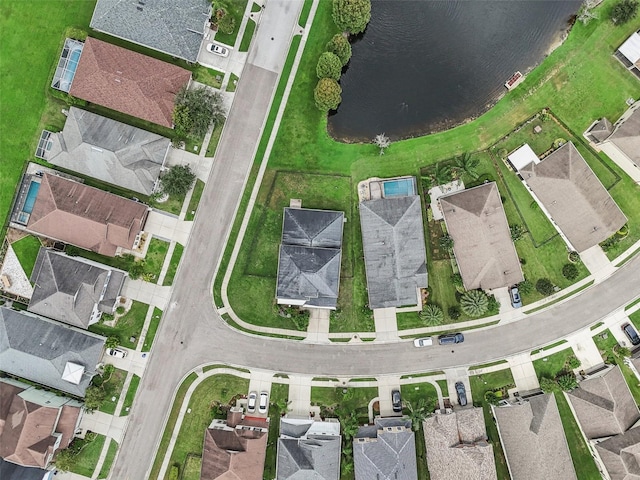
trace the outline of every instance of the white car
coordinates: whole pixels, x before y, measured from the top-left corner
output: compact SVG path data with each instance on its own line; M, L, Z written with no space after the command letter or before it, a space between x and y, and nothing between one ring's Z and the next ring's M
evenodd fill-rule
M260 393L259 412L262 413L266 413L268 404L268 394L265 390Z
M224 57L227 57L229 54L229 49L218 44L213 43L209 43L206 48L208 52Z
M249 413L254 413L256 408L257 395L258 394L254 391L249 394L248 398L247 411Z
M414 346L417 347L422 347L429 346L433 345L433 342L432 337L424 337L422 338L418 338L414 339Z
M107 349L106 353L110 356L118 358L124 358L127 356L127 352L121 349L115 348L111 348Z

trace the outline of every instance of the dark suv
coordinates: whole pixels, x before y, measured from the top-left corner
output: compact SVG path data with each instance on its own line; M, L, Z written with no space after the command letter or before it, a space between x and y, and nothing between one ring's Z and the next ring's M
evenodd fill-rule
M456 344L464 342L464 337L462 333L452 333L450 334L444 334L439 336L438 339L439 344L441 345Z
M637 333L636 331L631 324L627 323L622 326L623 330L631 342L634 346L640 344L640 338Z
M398 389L394 389L391 394L392 398L392 407L394 412L401 412L402 410L402 403L400 391Z
M466 392L464 384L461 382L457 382L455 385L456 390L460 406L466 406L467 404Z

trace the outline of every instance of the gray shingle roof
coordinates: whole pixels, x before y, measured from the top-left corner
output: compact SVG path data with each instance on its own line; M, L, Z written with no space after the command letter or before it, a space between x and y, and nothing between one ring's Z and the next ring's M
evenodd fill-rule
M426 254L420 196L405 196L372 200L360 203L360 213L370 309L416 305L416 288L427 287Z
M581 252L605 240L626 223L627 219L616 203L572 143L568 142L548 156L537 165L532 163L520 170L520 174L551 215L559 227L577 251Z
M3 480L42 480L44 479L49 480L53 479L53 471L32 467L25 467L5 460L0 457L0 478Z
M100 267L77 258L67 256L41 247L30 279L34 285L34 292L28 307L28 311L85 329L91 324L98 320L97 312L112 313L124 282L125 273L105 266Z
M515 247L512 240L509 227L496 182L491 182L446 196L439 199L448 231L454 241L453 248L465 289L491 289L510 286L519 283L524 279Z
M405 418L390 419L376 419L375 424L375 431L368 426L360 428L353 442L353 452L356 480L417 480L417 468L416 459L415 436L411 428L411 421Z
M591 140L599 143L604 141L610 136L613 131L613 126L607 118L602 118L592 125L586 133L588 137L591 137Z
M466 478L477 480L497 480L497 476L492 444L488 444L483 412L482 408L471 408L448 414L436 414L426 419L423 425L428 467L431 480L458 480Z
M63 131L49 136L50 148L45 150L43 158L53 164L149 196L153 191L166 157L170 143L169 139L153 133L73 107L71 107Z
M640 165L640 108L636 108L634 112L624 121L618 125L614 132L609 138L608 140L614 144L632 161L637 165Z
M205 23L210 16L211 3L205 0L141 0L137 2L129 0L98 0L90 24L91 28L192 62L196 62L205 31Z
M622 433L634 425L640 418L640 412L619 367L615 366L602 376L585 380L579 383L579 388L567 394L578 419L585 434L588 439L596 439Z
M2 371L76 396L83 397L102 355L105 341L104 337L65 325L27 313L0 307L0 363ZM67 361L86 368L78 385L63 380L62 377Z
M515 404L508 406L493 408L493 414L496 419L502 444L505 452L512 480L547 480L552 479L577 480L577 478L569 451L562 423L554 395L550 394L544 394L530 399L522 404Z
M335 308L339 290L344 212L304 209L284 208L282 243L279 256L276 296L281 304L290 301L303 302L308 306Z
M636 480L640 479L640 427L636 427L622 434L617 435L597 444L596 449L602 460L609 475L612 480Z
M282 438L278 439L277 480L338 480L340 476L340 468L341 436L312 436L304 439L294 439Z

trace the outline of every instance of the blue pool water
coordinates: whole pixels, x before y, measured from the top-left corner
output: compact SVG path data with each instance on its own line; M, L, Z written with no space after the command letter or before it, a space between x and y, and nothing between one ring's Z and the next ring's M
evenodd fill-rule
M83 50L79 48L74 50L70 53L69 57L63 77L60 82L62 90L68 92L74 77L82 51Z
M391 180L383 182L383 196L386 198L393 197L414 195L416 194L415 189L414 178L405 178L403 179Z
M30 185L22 211L28 214L31 214L35 203L38 192L40 187L40 183L32 181Z

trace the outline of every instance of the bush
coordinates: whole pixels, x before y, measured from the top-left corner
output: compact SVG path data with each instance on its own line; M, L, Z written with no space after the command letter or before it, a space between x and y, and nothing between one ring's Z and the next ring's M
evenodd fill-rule
M635 17L637 13L638 7L638 0L621 0L615 5L611 11L610 18L614 24L619 25L626 23Z
M116 348L119 344L119 338L116 336L109 336L106 341L105 343L105 347L108 348Z
M485 399L489 404L494 405L498 405L500 399L496 394L495 392L491 391L487 391L485 394Z
M333 19L336 25L340 30L354 34L358 34L364 32L371 16L371 0L333 0Z
M316 106L321 111L326 112L337 109L341 101L341 96L342 90L339 84L333 78L321 78L318 82L314 90L314 98Z
M569 280L574 280L578 277L579 273L578 269L576 265L572 263L568 263L563 266L562 271L563 276Z
M451 278L453 285L457 288L463 288L463 283L461 275L458 273L454 273Z
M536 290L543 295L547 296L552 294L554 290L554 286L550 280L546 278L541 278L543 279L539 279L536 283Z
M438 306L434 304L427 304L419 314L419 317L424 321L427 326L434 326L441 325L444 320L444 315L442 309Z
M122 306L118 306L116 309L116 313L119 315L121 315L125 313L125 308Z
M510 230L511 238L514 242L521 239L524 236L525 230L523 226L519 224L509 225Z
M489 308L489 299L485 293L481 290L472 290L464 293L460 300L462 312L472 317L477 317L481 316L487 312Z
M545 393L550 393L555 392L559 390L559 388L558 384L555 379L548 378L543 376L540 380L540 386L541 390Z
M326 78L331 78L337 81L341 75L342 65L338 56L330 52L325 52L320 55L316 68L316 72L319 79Z
M169 473L169 480L178 480L180 471L178 465L175 464L171 466Z
M446 234L445 234L439 238L439 246L444 249L448 251L452 249L454 244L454 240L453 239L450 235Z
M129 277L133 280L139 279L143 274L144 272L145 261L138 261L140 262L135 262L129 267L128 271Z
M560 375L557 379L557 383L560 388L564 391L570 391L578 387L576 376L572 373L565 373L567 374Z
M574 354L567 359L567 365L571 370L576 369L580 367L581 366L581 362Z
M332 38L326 45L326 50L336 55L340 59L342 66L346 65L350 59L352 54L352 50L351 45L347 38L340 34L335 34Z
M99 408L102 404L105 398L105 392L102 388L98 386L93 385L88 387L85 393L84 406L85 410L89 413L91 413Z
M449 307L447 312L449 317L453 320L455 320L459 319L461 315L461 311L459 307L457 306L452 306L450 307Z
M225 34L230 35L234 33L235 27L235 19L231 15L225 14L218 22L218 30Z
M533 287L532 283L525 279L521 282L518 285L519 292L522 294L529 294L533 291Z
M580 263L581 261L581 259L579 253L575 251L571 251L568 256L569 260L574 263Z
M488 295L488 311L495 314L499 313L500 306L500 302L496 299L494 295L490 295L489 297Z
M160 179L162 193L171 196L182 196L186 194L196 181L196 176L188 165L173 165Z

